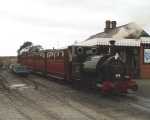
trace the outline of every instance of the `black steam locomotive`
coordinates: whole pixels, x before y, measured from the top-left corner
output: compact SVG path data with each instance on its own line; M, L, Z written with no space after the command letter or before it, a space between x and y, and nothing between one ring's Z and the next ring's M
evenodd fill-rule
M107 53L103 53L97 54L97 51L91 51L96 54L94 55L92 54L87 57L85 57L86 59L81 62L80 67L80 75L82 80L81 80L83 84L87 84L92 87L98 87L100 88L102 93L105 94L112 92L127 93L129 90L136 91L138 87L135 81L133 79L132 81L128 72L127 74L127 70L125 64L119 54L119 51L117 51L115 45L115 41L110 41L111 46L109 48L109 52ZM81 51L82 50L78 51L80 53ZM82 55L82 59L84 59L83 57ZM79 56L78 58L80 58Z

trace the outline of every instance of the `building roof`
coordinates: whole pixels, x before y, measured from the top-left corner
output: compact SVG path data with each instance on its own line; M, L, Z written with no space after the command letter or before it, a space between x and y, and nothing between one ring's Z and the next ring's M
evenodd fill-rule
M115 43L116 46L127 46L136 47L140 47L141 42L142 43L146 43L150 44L150 37L142 37L139 39L128 39L120 38L122 39L118 38L119 39L115 38L117 39L109 38L96 38L85 41L75 44L75 46L89 46L104 45L110 45L109 41L113 40L117 41Z
M142 37L150 37L150 35L143 29L141 27L134 23L131 23L124 25L116 27L117 28L111 29L107 32L101 32L91 36L86 40L88 40L96 38L132 38L136 39Z
M116 41L115 45L118 46L134 46L139 47L141 43L146 43L150 44L150 36L146 31L136 24L134 23L130 23L128 24L117 27L113 28L114 29L110 28L109 29L109 30L99 33L96 34L91 36L87 39L86 40L76 44L74 45L83 46L87 46L104 45L110 45L109 41L114 40Z

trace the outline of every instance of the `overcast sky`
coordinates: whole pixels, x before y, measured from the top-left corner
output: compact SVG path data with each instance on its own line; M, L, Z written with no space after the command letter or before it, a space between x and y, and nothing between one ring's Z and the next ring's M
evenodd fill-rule
M77 41L83 41L91 35L103 31L104 26L105 26L104 22L109 19L118 21L118 25L125 24L129 22L135 22L150 31L150 0L0 0L0 42L1 40L0 47L0 56L14 55L18 54L16 52L20 45L22 45L24 41L30 41L35 44L39 44L46 48L50 48L54 47L56 48L69 45Z

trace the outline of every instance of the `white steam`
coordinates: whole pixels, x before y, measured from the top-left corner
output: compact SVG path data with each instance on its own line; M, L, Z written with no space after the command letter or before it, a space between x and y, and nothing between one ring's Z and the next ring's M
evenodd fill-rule
M130 38L130 37L134 38L138 38L141 34L143 30L137 25L135 23L131 23L126 26L121 28L120 29L113 37L114 38Z

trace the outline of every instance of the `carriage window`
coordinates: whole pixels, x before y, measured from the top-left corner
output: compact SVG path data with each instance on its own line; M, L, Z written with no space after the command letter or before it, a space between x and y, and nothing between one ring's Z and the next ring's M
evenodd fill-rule
M44 58L44 53L40 53L39 56L42 58Z
M60 54L58 50L57 55L59 58L59 54Z
M64 52L63 51L61 52L62 56L64 56Z
M150 64L150 48L145 48L144 51L144 63Z
M49 52L48 54L48 58L52 57L53 56L53 52Z
M60 57L64 56L63 55L62 51L60 51L59 54Z

